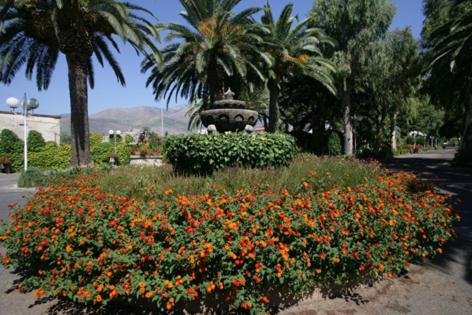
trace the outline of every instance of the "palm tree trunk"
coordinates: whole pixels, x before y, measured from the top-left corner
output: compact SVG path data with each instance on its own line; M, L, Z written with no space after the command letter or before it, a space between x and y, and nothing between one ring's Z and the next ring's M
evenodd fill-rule
M344 109L343 119L344 127L344 154L347 156L353 156L353 127L351 109L352 104L351 103L351 97L347 82L345 79L343 83L343 88L341 101Z
M72 147L72 166L77 166L82 167L90 165L92 160L90 152L89 135L88 101L88 91L86 67L87 59L77 54L67 54L66 57L68 68L69 88L71 107L71 125Z
M472 163L472 81L469 81L468 88L466 94L466 118L464 126L464 130L461 143L458 154L458 160L468 163Z
M279 98L280 90L278 84L275 80L269 80L268 85L268 86L270 92L269 115L269 119L268 130L266 131L273 133L277 131L278 127L280 113L279 110Z

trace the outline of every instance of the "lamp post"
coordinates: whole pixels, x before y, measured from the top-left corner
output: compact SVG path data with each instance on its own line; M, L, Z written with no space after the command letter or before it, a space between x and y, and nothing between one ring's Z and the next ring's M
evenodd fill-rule
M120 137L121 135L121 131L119 130L109 130L109 137L112 138L113 138L114 146L114 154L116 157L117 153L116 142L117 137ZM116 161L115 162L115 157L113 157L110 162L114 165Z
M27 120L28 114L39 107L39 101L34 98L28 99L25 92L23 102L18 99L14 97L9 97L6 101L7 105L11 110L13 114L17 115L16 111L19 106L22 105L23 124L24 142L24 171L27 171L28 167L28 146L27 139L28 135L27 124Z

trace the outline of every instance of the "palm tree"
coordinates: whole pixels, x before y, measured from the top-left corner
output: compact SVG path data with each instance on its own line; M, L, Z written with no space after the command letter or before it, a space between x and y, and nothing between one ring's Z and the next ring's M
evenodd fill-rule
M458 158L465 161L472 161L472 6L469 0L456 0L451 8L450 13L451 17L433 31L431 37L434 58L431 67L439 65L445 61L450 63L450 70L463 79L462 91L466 114L463 135L459 151Z
M157 63L152 59L143 61L143 72L151 71L147 83L153 87L156 98L167 97L169 101L173 95L189 99L194 102L204 98L203 107L211 106L215 100L222 96L225 88L229 87L229 78L237 77L244 81L249 72L254 73L262 80L264 79L253 56L257 54L258 43L262 40L255 31L257 27L250 16L260 10L256 8L250 8L234 15L233 10L242 0L179 0L185 11L181 15L190 26L173 23L159 24L160 29L170 31L167 40L174 41L162 50L162 63Z
M293 6L292 4L285 6L280 15L278 20L274 20L270 5L268 3L264 8L264 14L262 18L262 23L264 30L264 49L271 57L272 61L268 70L268 80L267 84L270 92L269 113L269 121L268 132L277 132L280 114L279 107L279 100L281 88L281 84L286 77L294 73L296 70L301 71L305 74L316 79L334 94L335 90L332 83L331 73L334 69L333 65L322 57L321 44L331 44L330 40L321 30L306 27L310 20L306 19L295 25L296 17L292 16Z
M110 46L119 52L116 36L129 43L139 52L144 52L145 47L150 47L153 57L158 58L158 52L151 39L158 37L155 28L147 19L143 18L143 14L153 15L149 11L139 6L123 2L110 0L0 0L0 81L7 84L11 82L20 68L25 65L27 79L31 79L35 75L38 90L48 89L59 55L63 54L67 60L71 111L72 157L72 164L76 166L85 166L91 164L89 142L88 101L88 83L92 89L94 85L94 72L92 60L93 55L103 67L104 60L111 66L120 84L125 85L125 78L111 51Z

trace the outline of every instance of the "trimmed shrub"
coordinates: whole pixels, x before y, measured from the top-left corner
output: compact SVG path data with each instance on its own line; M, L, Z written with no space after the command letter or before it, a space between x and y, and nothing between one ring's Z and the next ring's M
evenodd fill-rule
M71 161L71 146L66 144L62 144L58 145L53 142L48 142L43 149L37 152L33 152L29 153L28 157L29 161L29 165L40 169L47 170L62 170L70 167Z
M272 298L281 294L285 297L300 296L315 286L339 284L402 273L410 262L442 252L442 245L453 236L452 224L456 220L444 196L420 189L414 194L408 189L415 181L414 175L390 173L371 168L379 176L377 181L353 187L336 187L321 193L313 193L312 184L321 180L315 172L310 172L300 185L305 190L294 196L285 190L271 191L265 187L229 192L219 186L206 194L186 195L167 189L160 196L150 192L151 199L144 202L114 194L104 193L94 176L79 176L72 179L61 179L40 190L29 204L13 212L11 223L0 236L0 241L7 250L2 262L19 269L26 276L20 280L21 290L35 290L37 296L48 295L69 299L79 303L99 305L115 301L131 303L137 307L149 301L161 312L172 312L177 303L206 303L223 307L217 313L242 313L249 310L256 315L269 311Z
M331 132L328 138L327 147L327 154L331 156L338 156L342 154L341 138L337 132Z
M46 145L46 143L42 135L38 132L34 130L31 130L28 135L27 141L28 147L28 151L31 152L38 152L43 149Z
M0 134L0 154L13 155L11 154L20 153L23 151L23 141L12 131L8 129L3 129Z
M165 151L167 157L174 167L176 171L189 173L206 174L210 174L216 170L228 167L242 166L245 167L277 167L287 165L294 158L296 151L295 139L291 136L286 134L248 134L230 133L228 134L219 134L205 135L195 134L183 136L176 136L168 137L165 142Z
M404 141L405 141L406 144L410 144L412 145L416 143L418 145L425 145L426 139L425 137L419 136L415 137L411 136L407 136Z
M94 143L91 147L91 152L94 164L98 166L106 166L110 164L110 158L114 158L116 164L120 165L124 165L129 163L129 158L131 153L130 146L123 141L117 141L116 146L116 155L115 152L115 144L112 142L104 142Z
M37 186L38 185L43 185L45 184L47 180L47 176L40 170L35 168L28 168L27 172L23 171L21 172L17 182L18 187L24 187L28 188Z

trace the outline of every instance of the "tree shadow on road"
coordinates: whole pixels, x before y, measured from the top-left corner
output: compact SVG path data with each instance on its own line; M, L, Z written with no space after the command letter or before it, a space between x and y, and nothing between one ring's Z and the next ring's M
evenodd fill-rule
M451 160L438 158L434 159L417 157L411 157L407 158L396 158L384 163L386 167L397 171L401 170L415 173L419 179L429 181L435 184L442 192L451 193L454 200L460 200L460 204L455 209L461 216L461 221L454 225L458 235L457 239L447 243L444 248L444 254L436 257L429 261L430 265L446 273L451 273L451 264L460 264L462 267L463 278L467 283L472 284L472 168L461 167L452 165Z

